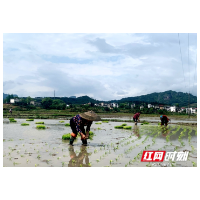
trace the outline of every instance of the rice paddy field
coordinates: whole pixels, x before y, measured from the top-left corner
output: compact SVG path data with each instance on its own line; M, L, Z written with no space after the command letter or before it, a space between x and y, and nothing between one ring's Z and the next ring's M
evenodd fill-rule
M69 125L69 120L41 119L35 119L31 121L24 119L11 119L3 118L3 166L6 167L197 167L197 126L187 126L171 124L167 128L162 128L156 123L139 123L136 127L133 122L113 122L103 120L99 122L93 122L91 129L93 133L88 141L88 145L83 147L80 137L76 139L73 146L69 146L69 140L63 140L62 137L65 134L71 133L71 129ZM169 161L159 162L154 165L151 163L145 162L141 162L141 157L144 150L163 150L167 152L189 152L187 161Z

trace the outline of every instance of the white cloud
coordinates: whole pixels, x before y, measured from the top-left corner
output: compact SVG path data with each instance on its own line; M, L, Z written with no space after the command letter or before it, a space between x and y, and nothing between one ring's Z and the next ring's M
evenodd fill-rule
M56 96L76 96L87 95L100 100L106 100L119 99L130 96L135 96L157 92L162 92L168 90L172 90L186 92L190 89L193 94L196 94L196 79L195 75L196 71L196 34L191 34L190 39L191 43L190 48L190 72L187 63L186 55L188 55L187 43L185 40L185 35L180 34L184 70L182 67L179 44L177 34L4 34L4 60L3 67L4 93L13 93L22 96L53 96L53 91L56 90Z

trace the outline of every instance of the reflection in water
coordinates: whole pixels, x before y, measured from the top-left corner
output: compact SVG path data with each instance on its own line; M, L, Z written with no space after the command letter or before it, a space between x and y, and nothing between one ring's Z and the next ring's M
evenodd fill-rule
M88 167L89 165L88 166L89 162L89 153L87 151L87 147L85 146L80 146L80 151L81 152L77 153L74 151L74 147L72 146L70 146L69 149L69 154L71 159L70 160L68 166L71 167ZM83 163L84 159L85 157L85 164Z
M162 134L165 138L170 132L170 130L168 128L164 127L162 129Z
M138 126L134 126L133 130L133 134L137 136L139 138L141 138L141 136L139 132L139 127Z

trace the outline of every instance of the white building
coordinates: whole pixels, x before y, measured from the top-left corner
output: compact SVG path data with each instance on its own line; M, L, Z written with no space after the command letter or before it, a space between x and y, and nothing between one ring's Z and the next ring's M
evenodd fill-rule
M116 107L116 108L120 107L118 105L118 103L110 103L110 106L114 108Z
M134 108L135 107L135 103L133 103L132 105L131 103L131 108Z
M20 99L10 99L10 103L15 104L13 103L20 102Z
M186 108L186 113L189 114L195 114L196 112L196 108Z
M176 106L171 106L170 108L170 112L176 112Z
M155 105L148 104L148 108L153 108L154 106Z

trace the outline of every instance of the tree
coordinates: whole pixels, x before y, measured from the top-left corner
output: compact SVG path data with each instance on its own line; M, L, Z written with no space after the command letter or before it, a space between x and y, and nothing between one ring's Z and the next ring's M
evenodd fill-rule
M29 95L26 99L27 104L30 105L30 103L32 99Z
M8 95L5 100L6 103L10 103L10 99L14 99L14 98L13 94L9 95Z
M53 100L51 98L47 97L43 99L41 103L41 104L44 109L49 109L53 102Z

